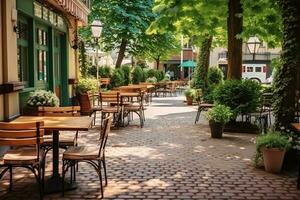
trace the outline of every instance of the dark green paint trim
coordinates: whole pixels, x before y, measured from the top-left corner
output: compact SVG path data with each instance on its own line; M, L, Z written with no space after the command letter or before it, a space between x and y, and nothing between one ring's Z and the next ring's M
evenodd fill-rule
M61 104L64 106L70 105L69 96L68 78L69 76L69 64L68 59L69 61L68 50L68 39L66 34L62 34L64 35L61 38L61 56L62 54L61 65Z
M18 11L22 11L22 12L27 14L28 15L33 16L34 14L33 0L17 0L16 3L16 7Z
M54 91L55 85L54 87L55 82L54 71L54 30L51 28L49 28L48 34L49 38L48 42L49 46L48 45L49 59L47 72L48 76L48 89L52 91L52 92L56 92Z

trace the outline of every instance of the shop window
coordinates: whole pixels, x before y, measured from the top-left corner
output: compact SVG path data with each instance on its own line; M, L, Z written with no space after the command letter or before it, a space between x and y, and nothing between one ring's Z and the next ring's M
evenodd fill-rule
M262 72L262 68L260 67L255 67L255 72Z
M17 43L17 54L18 74L18 80L21 81L25 83L25 87L28 86L29 74L28 76L29 70L29 60L28 39L28 23L27 19L19 15L18 20Z
M37 48L36 52L37 56L36 55L37 61L37 72L38 76L37 77L39 81L47 81L48 55L48 33L46 29L47 28L39 28L39 26L36 30L36 48Z
M247 67L247 72L253 72L253 67Z

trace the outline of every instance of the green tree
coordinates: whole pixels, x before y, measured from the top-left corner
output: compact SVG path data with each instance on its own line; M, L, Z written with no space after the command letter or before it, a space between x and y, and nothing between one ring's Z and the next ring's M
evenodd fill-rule
M118 57L116 64L116 68L120 67L126 51L130 53L136 52L139 46L138 42L143 40L142 38L146 37L145 30L149 27L150 23L155 17L152 11L153 4L153 0L121 0L95 0L92 7L91 20L98 18L104 25L102 36L102 40L104 44L104 49L107 50L119 49Z
M170 32L165 32L167 33L163 33L151 34L146 37L142 38L145 40L138 43L141 45L136 54L139 57L141 57L151 61L155 61L156 63L156 67L158 70L160 62L160 61L166 59L171 55L180 51L180 47L179 42L175 36L175 35Z

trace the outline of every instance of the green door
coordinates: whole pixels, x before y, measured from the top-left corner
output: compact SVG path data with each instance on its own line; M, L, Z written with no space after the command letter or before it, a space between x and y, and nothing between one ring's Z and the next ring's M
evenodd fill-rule
M53 52L54 60L53 64L54 72L54 91L57 96L61 99L61 85L62 69L61 71L62 64L62 60L61 43L63 35L63 34L59 32L55 32L54 35L54 43Z

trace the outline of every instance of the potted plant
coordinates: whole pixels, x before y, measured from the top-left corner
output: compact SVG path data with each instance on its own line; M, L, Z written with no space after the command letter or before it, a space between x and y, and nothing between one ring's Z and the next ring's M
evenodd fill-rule
M184 93L186 97L187 106L188 105L192 105L193 101L194 91L192 88L187 88Z
M268 132L267 134L260 136L257 137L256 142L256 153L255 162L257 166L259 162L262 159L266 171L268 172L275 173L279 173L281 170L285 154L285 153L291 146L288 137L284 136L282 133L278 132Z
M76 88L76 95L81 108L81 114L84 115L90 115L92 106L91 103L92 100L89 95L97 90L97 80L88 78L80 78L78 82Z
M209 121L209 125L211 130L211 137L214 138L222 138L222 137L224 126L227 122L229 122L233 115L233 114L230 108L226 106L220 104L215 106L209 110L208 111L206 116Z
M27 101L27 107L24 114L29 115L38 115L38 108L43 106L52 107L59 106L59 99L53 92L44 90L37 90L35 91L30 93L28 98Z

